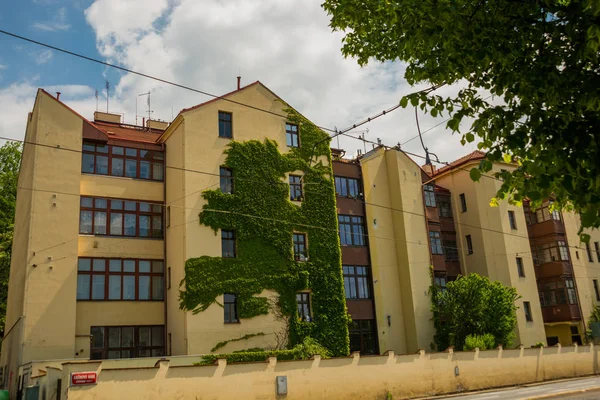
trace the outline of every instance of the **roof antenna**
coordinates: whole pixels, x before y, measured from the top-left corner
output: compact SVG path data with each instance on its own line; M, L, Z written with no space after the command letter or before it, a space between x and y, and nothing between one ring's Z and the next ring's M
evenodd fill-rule
M109 87L110 85L108 80L105 80L106 94L106 98L107 104L106 111L108 114L109 110Z

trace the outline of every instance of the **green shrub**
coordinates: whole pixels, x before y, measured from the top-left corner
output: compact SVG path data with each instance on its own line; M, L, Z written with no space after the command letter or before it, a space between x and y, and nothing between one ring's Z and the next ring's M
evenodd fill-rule
M271 350L249 351L243 351L231 353L219 354L210 354L202 356L202 360L194 365L212 365L219 359L226 359L228 364L232 363L255 362L262 362L267 361L269 357L277 356L277 360L305 360L310 358L314 355L319 355L323 358L330 358L331 352L321 345L314 339L306 337L303 342L295 346L291 349L285 350Z
M545 347L544 343L542 342L537 342L536 344L531 347L536 348Z
M495 348L495 337L491 334L487 333L482 335L470 335L466 336L464 348L465 351L471 351L477 348L480 350L487 350Z

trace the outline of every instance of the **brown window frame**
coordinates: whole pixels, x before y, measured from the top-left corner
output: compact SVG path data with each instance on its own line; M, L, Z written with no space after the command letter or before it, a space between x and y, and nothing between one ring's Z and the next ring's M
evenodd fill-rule
M334 180L336 193L336 196L341 197L354 198L358 198L361 194L361 187L359 179L341 176L334 176ZM353 191L356 194L352 194Z
M569 261L570 259L569 250L565 240L557 240L551 242L545 243L534 247L534 261L535 265L539 265L552 262L556 262Z
M450 262L458 262L459 260L458 248L457 244L456 239L444 239L442 236L442 245L443 253L445 256L445 261Z
M223 296L224 318L224 323L227 324L239 323L240 321L239 317L238 310L237 294L231 293L224 293ZM233 296L233 301L230 301L230 299L227 299L227 296ZM229 311L230 319L227 318L227 309Z
M350 351L359 351L363 355L375 355L379 353L378 348L378 339L376 322L374 319L370 320L359 320L357 319L352 321L349 327ZM368 342L371 342L373 347L368 347Z
M90 196L81 196L80 201L80 213L79 234L86 235L102 236L125 237L133 237L155 239L164 239L163 207L165 206L161 203L118 198L109 198ZM95 233L96 213L106 213L106 228L105 233ZM125 215L135 215L135 235L125 234ZM121 214L121 234L111 233L111 217L115 214ZM144 236L140 235L140 217L148 217L149 225L149 236ZM87 232L82 229L82 215L87 212L91 212L91 231ZM156 234L153 228L157 221L160 221L160 235ZM135 203L135 210L126 210L126 202ZM83 204L86 199L92 199L92 207L82 205ZM97 206L97 201L106 201L106 208ZM142 204L147 204L149 207L149 211L142 211ZM116 205L121 202L120 208ZM113 208L113 202L115 202L115 208Z
M439 211L439 217L444 218L453 218L452 209L452 204L451 197L447 195L438 195L436 200L437 200L438 207Z
M595 292L596 297L596 301L600 301L600 289L598 284L598 280L597 279L593 279L593 284Z
M525 317L527 322L533 322L533 318L532 315L530 302L526 301L524 301L523 304Z
M293 241L293 252L295 261L303 262L308 260L308 251L307 238L307 234L302 232L294 232L292 237Z
M286 145L289 147L299 148L301 144L300 142L299 131L299 126L296 124L286 122L285 126L286 134ZM296 140L296 145L294 145L294 137ZM295 132L292 128L293 127L297 127L296 128ZM289 136L289 141L288 139Z
M435 185L428 184L424 184L423 187L424 198L426 207L438 208L437 207L437 201L435 193Z
M365 225L365 218L362 216L338 214L338 226L341 246L363 247L367 246L366 242ZM349 242L346 240L350 238ZM344 229L341 229L343 225Z
M222 111L218 110L218 137L221 138L228 139L232 139L233 137L233 119L232 112ZM226 132L225 125L229 125L229 136L226 135ZM225 119L221 116L225 116L226 114L229 118L230 119ZM221 128L221 123L225 124L223 130Z
M463 213L467 211L467 206L466 197L465 193L463 193L459 195L461 206L461 212Z
M109 258L94 257L79 257L77 272L79 286L79 276L90 276L89 281L89 289L88 298L81 298L77 297L77 301L165 301L166 294L165 290L165 269L164 260L160 259ZM94 276L104 276L104 293L103 298L93 299ZM135 293L133 299L124 299L124 277L134 277ZM120 298L110 299L110 276L120 276ZM149 295L148 299L140 299L140 285L141 277L148 277L148 287ZM154 293L155 278L162 277L162 298L155 298ZM133 272L124 272L124 261L135 261L135 267ZM104 261L104 271L94 271L94 260ZM90 260L90 270L80 270L80 262L83 260ZM149 262L150 272L140 272L140 262ZM111 271L111 261L120 261L120 271ZM155 263L162 263L162 272L153 272Z
M296 300L298 316L301 321L310 322L312 321L311 311L310 296L310 292L296 292Z
M432 255L443 255L442 237L441 232L437 231L430 231L429 233L430 249Z
M222 193L227 194L234 194L234 175L232 169L224 166L220 166L219 171L220 189Z
M470 234L465 236L467 245L467 254L470 255L474 253L472 239L472 238Z
M345 293L345 298L352 300L369 300L373 298L372 288L371 281L372 283L371 274L371 267L363 265L343 265L342 267ZM363 293L361 296L361 288ZM348 290L349 288L354 290Z
M441 292L445 292L447 289L448 278L446 274L437 272L435 273L434 274L434 285L438 287L439 288Z
M526 277L524 268L523 259L522 257L516 257L516 263L519 277Z
M511 230L517 230L516 217L515 212L512 210L508 210L509 223Z
M90 326L90 359L95 360L147 357L161 357L165 355L165 325L126 325L122 326ZM123 346L122 337L123 339L123 329L133 329L133 341L132 346ZM120 330L119 337L119 347L110 347L109 336L109 330ZM140 329L148 329L149 335L149 346L144 346L140 345ZM102 347L95 346L94 330L102 330ZM162 344L158 345L152 345L154 333L161 332L162 338ZM120 352L120 357L116 358L113 357L109 358L109 352L116 351ZM122 357L123 352L130 352L131 357ZM143 353L147 351L151 352L147 356Z
M290 201L303 201L303 189L302 176L290 174L288 179L289 183L290 195Z
M164 160L165 156L164 151L156 150L151 150L112 144L95 142L84 140L82 148L82 163L81 172L89 174L120 177L160 182L164 181L165 171L165 165ZM107 157L107 174L102 174L97 172L97 157ZM127 176L127 160L135 160L136 164L136 171L135 176ZM113 159L118 159L122 160L122 174L113 174ZM85 165L83 161L86 155L93 157L93 171L84 170ZM141 162L149 162L149 178L141 177ZM161 166L162 173L160 178L155 178L154 167L155 164ZM98 146L107 147L107 152L98 151ZM122 149L122 154L115 153L114 149ZM94 146L93 151L85 147L87 146ZM135 151L135 155L127 154L129 151ZM143 151L149 158L141 155Z
M233 230L222 229L221 232L222 255L222 258L236 258L237 256L237 243L236 232L237 231ZM233 242L233 254L231 255L226 255L225 250L224 242ZM231 233L231 237L224 237L225 234L228 234Z

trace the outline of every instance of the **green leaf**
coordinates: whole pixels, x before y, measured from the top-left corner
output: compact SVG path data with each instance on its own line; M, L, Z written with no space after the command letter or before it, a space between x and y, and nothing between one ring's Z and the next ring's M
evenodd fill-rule
M466 133L465 138L466 136L466 141L469 143L473 142L475 138L475 137L471 132L467 132L469 133Z
M406 108L408 104L408 98L409 97L405 96L400 100L400 105L402 108Z
M504 154L503 157L504 162L507 163L511 163L512 161L512 156L509 154Z
M470 177L473 181L478 182L481 176L481 171L477 168L472 168L470 171Z

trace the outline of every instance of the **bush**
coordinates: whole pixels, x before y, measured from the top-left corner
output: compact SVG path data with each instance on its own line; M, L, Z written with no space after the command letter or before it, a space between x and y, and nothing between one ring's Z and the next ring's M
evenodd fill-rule
M532 348L536 348L545 347L543 342L537 342L536 344L532 346Z
M466 336L464 348L465 351L471 351L477 348L480 350L487 350L495 348L495 337L491 334L487 333L482 335L470 335Z
M232 363L255 362L264 362L270 357L276 356L278 360L303 360L308 359L317 354L324 358L330 358L330 352L315 340L307 336L303 342L295 346L291 349L285 350L271 350L249 351L244 351L222 354L210 354L202 356L202 360L194 365L212 365L219 359L226 359L228 364Z

